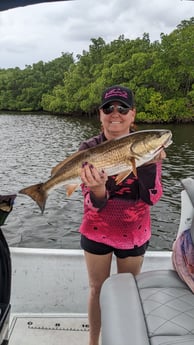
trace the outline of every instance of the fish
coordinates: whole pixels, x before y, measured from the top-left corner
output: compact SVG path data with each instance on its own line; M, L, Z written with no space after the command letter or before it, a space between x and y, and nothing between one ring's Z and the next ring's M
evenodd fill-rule
M66 190L66 195L69 197L82 183L80 176L82 167L85 162L87 162L97 168L99 172L105 171L108 176L116 175L116 184L121 183L132 171L137 177L137 168L146 163L154 159L161 151L172 143L172 132L167 129L153 129L151 130L144 130L133 132L124 136L106 141L96 146L80 151L74 153L55 166L51 171L51 177L46 181L24 188L19 191L20 194L24 194L32 198L38 205L42 213L44 212L47 199L52 190L64 186Z

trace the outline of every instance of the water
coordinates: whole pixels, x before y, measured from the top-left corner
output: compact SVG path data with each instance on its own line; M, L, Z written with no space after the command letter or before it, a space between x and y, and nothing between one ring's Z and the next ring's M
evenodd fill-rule
M51 168L66 157L77 150L81 141L98 133L100 125L98 121L85 119L47 115L28 115L0 114L0 177L1 185L0 194L11 194L16 193L23 187L46 180L50 175ZM76 191L70 198L66 197L64 189L60 188L50 195L46 205L46 209L43 216L35 203L29 197L18 194L12 211L2 228L9 245L20 247L53 248L80 248L79 243L80 236L78 230L82 218L83 206L83 200L80 190ZM180 196L181 186L180 179L194 176L193 168L194 164L194 124L179 125L148 125L140 125L137 129L156 128L168 128L172 130L173 136L173 143L167 150L167 157L163 164L163 179L164 193L162 198L156 205L151 208L152 224L152 238L150 243L149 250L170 250L178 228L180 216Z

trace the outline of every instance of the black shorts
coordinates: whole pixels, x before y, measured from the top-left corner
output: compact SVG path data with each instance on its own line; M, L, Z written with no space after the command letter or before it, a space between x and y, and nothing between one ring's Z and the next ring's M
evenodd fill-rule
M115 256L119 258L124 258L131 257L142 256L144 255L149 244L148 240L146 243L139 247L138 246L134 246L134 248L130 249L118 249L102 243L96 242L92 240L89 239L83 235L81 235L81 239L80 244L82 249L92 254L100 255L104 255L109 253L114 252Z

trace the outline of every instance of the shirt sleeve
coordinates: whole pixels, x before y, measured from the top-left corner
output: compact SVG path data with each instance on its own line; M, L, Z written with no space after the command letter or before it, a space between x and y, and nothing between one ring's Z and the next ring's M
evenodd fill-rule
M163 191L162 183L161 178L162 163L161 162L157 162L157 163L150 164L142 166L137 169L138 180L139 184L139 193L140 199L150 205L153 205L158 202L162 195Z
M97 200L94 196L92 192L91 192L89 188L82 183L81 185L82 193L84 197L84 202L87 207L92 210L97 212L101 210L107 203L108 197L108 191L106 194L105 198L101 200Z

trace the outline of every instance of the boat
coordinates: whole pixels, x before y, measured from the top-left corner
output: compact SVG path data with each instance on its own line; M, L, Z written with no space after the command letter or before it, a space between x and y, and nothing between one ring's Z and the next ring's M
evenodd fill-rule
M5 345L9 343L9 345L41 345L63 345L68 343L74 345L78 345L86 344L89 330L87 312L88 279L82 250L64 249L52 249L18 248L14 247L8 248L2 232L1 235L1 258L0 263L4 262L7 275L0 265L0 279L1 283L0 296L0 344ZM194 179L188 178L182 181L183 187L181 194L181 210L180 221L177 236L190 227L194 218ZM171 261L172 251L147 251L141 274L155 274L160 271L165 272L174 271L172 260ZM6 196L9 208L7 215L11 212L14 196ZM116 264L113 259L111 277L117 277L116 270ZM104 333L102 331L102 345L115 345L107 341L107 337L103 338ZM102 303L101 307L103 311L108 299L106 295L105 302L102 295ZM104 330L103 324L107 325L107 320L111 320L110 315L102 322L102 330ZM146 345L146 342L141 344L137 342L133 341L133 345ZM194 320L194 307L191 311ZM180 343L179 344L190 345L190 343ZM1 293L4 284L4 294ZM110 306L104 310L111 310ZM103 293L108 294L102 288ZM6 200L2 199L4 204ZM7 218L4 216L3 221ZM123 342L118 345L126 343ZM6 258L7 262L5 266Z
M19 7L30 6L28 5L33 5L41 3L47 3L56 1L72 1L70 0L37 0L1 0L0 3L0 11L3 11Z
M87 313L88 278L82 250L22 248L9 247L1 230L0 235L0 345L62 345L66 344L77 345L87 345L89 327ZM174 279L175 272L172 262L172 251L147 251L141 272L136 279L129 274L122 274L122 278L116 272L116 264L113 259L111 275L104 283L100 300L102 312L102 330L101 337L102 345L125 345L129 344L138 345L157 345L161 344L170 345L177 343L181 345L194 345L194 328L192 324L188 335L181 334L177 335L164 333L151 338L148 334L146 323L149 318L142 308L143 302L137 297L142 295L141 282L147 279L152 282L157 281L157 288L162 288L165 280L165 287L169 288L170 281ZM191 177L182 181L183 187L181 194L181 215L177 236L194 225L194 181ZM49 1L27 0L1 0L0 5L0 11L7 10L11 8ZM1 214L1 227L13 206L13 201L16 195L2 197L3 208ZM189 299L190 307L189 312L190 320L194 319L193 296L178 276L176 276L179 292L182 288ZM115 286L121 288L123 293L115 293ZM127 297L123 302L118 295ZM128 312L132 310L132 315ZM164 324L168 324L165 319Z

